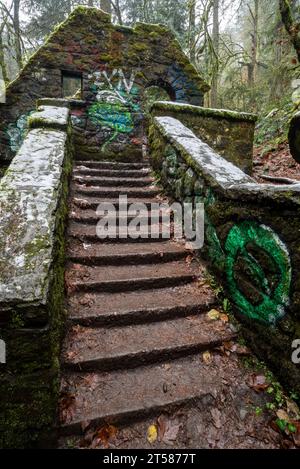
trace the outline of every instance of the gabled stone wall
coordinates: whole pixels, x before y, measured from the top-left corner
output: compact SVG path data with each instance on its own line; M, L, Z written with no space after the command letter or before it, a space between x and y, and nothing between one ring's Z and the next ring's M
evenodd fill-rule
M292 363L293 342L300 339L300 255L299 244L300 222L300 184L290 186L260 185L238 168L219 155L179 121L170 117L158 117L153 119L149 134L151 162L155 170L160 176L164 188L177 200L182 202L203 203L205 207L205 244L201 254L206 256L212 268L222 282L226 292L233 304L235 313L241 322L243 332L259 356L270 364L282 381L288 383L292 389L300 390L300 374L299 365Z
M167 28L157 25L137 24L133 29L112 24L109 15L96 8L78 7L49 37L44 45L33 56L21 72L19 77L8 86L6 104L0 104L0 160L11 160L22 143L27 127L27 117L34 110L37 99L45 97L50 98L61 98L63 91L62 80L76 76L82 84L82 93L78 92L76 96L77 101L73 101L72 118L75 131L75 140L79 157L114 158L141 157L143 139L144 115L149 87L157 87L166 93L174 101L203 105L203 95L209 88L190 63L174 36Z
M70 134L69 108L43 105L33 114L29 125L32 127L0 183L0 338L6 345L6 363L0 364L0 448L20 448L33 446L45 436L44 445L50 445L53 436L51 432L55 418L59 384L59 365L60 341L64 327L64 259L66 203L73 150Z

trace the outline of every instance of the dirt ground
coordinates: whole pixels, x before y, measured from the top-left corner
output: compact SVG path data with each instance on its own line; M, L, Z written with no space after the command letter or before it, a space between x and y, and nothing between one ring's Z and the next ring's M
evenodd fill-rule
M290 152L288 142L280 144L277 149L264 153L264 146L259 146L254 148L254 176L257 181L261 183L270 183L270 182L260 177L261 175L287 178L300 181L300 165L292 157Z

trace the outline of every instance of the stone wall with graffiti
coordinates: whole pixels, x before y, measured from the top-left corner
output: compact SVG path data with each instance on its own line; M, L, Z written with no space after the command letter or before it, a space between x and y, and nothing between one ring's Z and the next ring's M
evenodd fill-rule
M149 135L152 165L160 177L162 184L174 199L184 202L203 203L205 207L205 244L202 254L208 259L213 270L218 276L234 307L234 311L241 322L243 332L261 358L269 362L281 378L299 390L300 370L291 361L291 343L299 337L300 325L300 258L299 243L300 221L300 185L288 186L260 185L238 168L224 159L180 122L172 117L155 117L150 128Z
M44 44L31 58L15 81L8 86L6 97L6 104L0 104L0 159L10 160L20 145L26 132L26 117L36 106L36 101L41 98L74 98L72 113L79 156L88 157L92 154L100 158L107 157L133 157L141 154L142 139L149 88L158 90L158 95L164 94L168 99L202 106L205 93L209 90L208 86L190 63L174 36L167 28L157 25L137 24L133 29L112 24L110 16L98 9L80 6L76 8L66 21L57 27ZM73 96L65 96L71 90L75 92Z

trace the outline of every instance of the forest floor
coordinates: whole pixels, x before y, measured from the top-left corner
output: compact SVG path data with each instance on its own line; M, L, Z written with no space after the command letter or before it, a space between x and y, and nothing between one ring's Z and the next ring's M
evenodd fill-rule
M281 178L281 177L300 181L300 165L293 158L290 152L288 142L284 142L279 144L277 148L273 148L268 151L265 145L255 146L254 151L254 178L261 183L270 183L270 182L260 177L261 175Z

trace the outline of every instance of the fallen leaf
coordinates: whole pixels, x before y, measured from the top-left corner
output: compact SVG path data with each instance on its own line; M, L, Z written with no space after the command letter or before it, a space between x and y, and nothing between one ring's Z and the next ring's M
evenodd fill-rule
M93 440L93 447L95 447L99 446L99 444L103 445L103 447L108 448L109 444L109 441L116 436L118 431L117 428L111 425L107 425L95 432Z
M212 410L211 408L211 413L213 420L214 425L217 429L221 429L222 428L221 417L221 413L217 408L213 408Z
M236 352L238 355L245 356L250 356L252 353L250 349L248 347L239 345L238 343L236 346Z
M226 342L222 345L224 345L224 349L232 353L235 353L237 350L237 344L235 344L235 343L231 341L232 342Z
M186 257L186 261L185 259L187 265L189 265L193 262L193 258L194 259L192 255L190 255Z
M62 423L67 423L71 421L75 412L75 405L76 401L75 396L69 393L63 393L61 397L60 404L60 419Z
M225 323L228 323L229 321L229 316L225 314L221 314L220 316L220 320Z
M168 423L167 418L163 415L162 415L157 419L158 427L158 440L161 442L163 440L167 427Z
M204 352L202 356L203 360L205 364L210 364L212 361L212 357L211 353L207 351L208 352Z
M264 375L260 375L252 374L248 383L250 387L256 391L257 392L265 391L269 386L269 384L267 381L265 376Z
M74 351L69 351L71 352L67 352L66 355L67 359L69 360L73 360L78 354L78 353Z
M296 429L296 431L293 435L294 444L298 447L300 447L300 422L298 421L296 422L292 422Z
M148 429L147 435L147 439L150 444L152 444L157 441L158 435L158 431L156 426L155 425L151 425Z
M276 414L279 419L285 421L289 423L291 423L291 420L289 416L286 411L285 411L281 409L277 411Z
M176 441L178 434L180 430L181 425L179 424L170 424L167 429L164 436L163 441L168 444L169 443Z
M210 311L207 315L210 320L215 321L219 320L221 315L220 312L214 309Z

